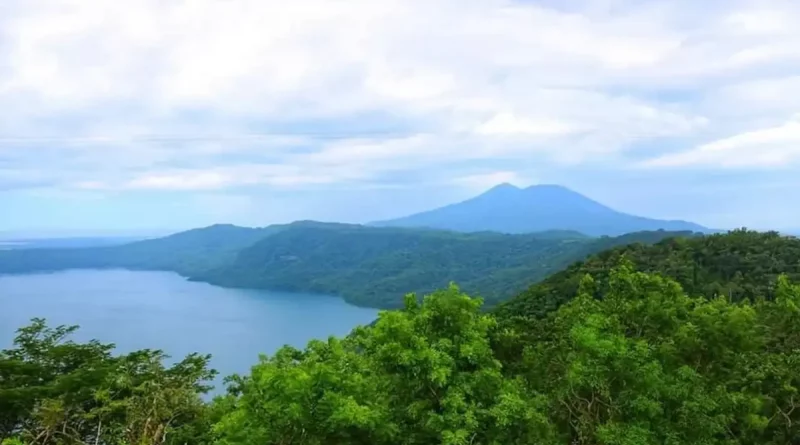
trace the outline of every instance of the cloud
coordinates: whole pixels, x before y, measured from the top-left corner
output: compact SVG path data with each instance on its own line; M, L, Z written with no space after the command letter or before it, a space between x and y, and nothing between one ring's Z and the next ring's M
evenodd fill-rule
M223 188L226 184L230 182L231 178L218 173L208 172L189 172L187 173L178 173L162 175L148 175L134 179L125 184L126 188L138 189L196 190Z
M800 113L790 121L778 126L746 132L708 143L686 152L670 154L644 162L644 166L657 167L715 166L750 169L756 167L796 167L800 160Z
M222 190L259 186L287 189L330 185L377 186L423 170L448 183L459 177L494 177L498 171L527 177L538 169L556 169L566 165L615 165L625 167L670 162L701 163L709 168L729 166L731 161L705 154L690 162L685 148L697 145L700 153L736 132L788 131L781 126L800 106L789 91L798 81L786 75L800 69L800 6L794 1L691 2L687 1L549 2L498 0L353 0L348 2L255 0L136 1L123 5L114 0L5 0L0 7L0 156L0 188L50 187L99 190ZM772 143L754 165L769 166L792 157L790 143ZM493 165L478 169L477 161Z
M789 93L795 91L800 91L800 75L790 75L786 76L771 76L747 80L725 85L708 93L706 98L702 101L701 106L706 109L708 113L725 118L733 118L742 117L751 122L763 118L770 118L776 116L786 116L800 111L800 95Z
M512 135L516 134L529 135L541 135L545 136L556 135L564 135L576 132L580 128L568 123L555 120L538 120L527 118L520 118L508 113L502 113L493 117L486 122L478 126L476 130L478 134L489 135Z

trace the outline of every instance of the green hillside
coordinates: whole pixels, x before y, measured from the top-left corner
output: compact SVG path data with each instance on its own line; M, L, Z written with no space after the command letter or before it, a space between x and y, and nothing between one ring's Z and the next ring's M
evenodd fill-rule
M303 221L285 225L276 225L258 229L221 225L179 233L168 237L137 242L120 246L78 249L26 249L0 251L0 273L24 273L86 268L118 268L173 271L195 280L228 287L310 292L337 295L356 305L383 308L401 307L403 294L411 291L426 294L456 281L466 290L484 298L489 307L516 294L528 286L588 255L618 245L638 242L652 243L671 236L691 236L690 232L644 232L615 237L591 238L576 232L556 231L519 235L484 232L470 234L422 229L384 228L355 225Z
M111 443L149 445L352 444L545 445L780 445L800 443L800 373L800 287L789 280L798 277L800 241L772 233L738 232L694 239L667 239L655 244L620 247L595 255L529 289L496 312L484 312L480 302L452 286L421 298L408 294L401 310L383 311L371 326L359 327L346 337L312 341L304 348L285 347L260 359L246 375L230 377L228 393L206 404L201 397L213 372L208 369L208 356L191 355L167 368L159 351L138 351L122 355L112 355L112 344L67 342L71 328L49 328L39 319L21 331L12 349L0 352L0 442L6 445ZM371 233L376 238L352 251L365 255L392 247L391 242ZM308 238L286 231L281 246ZM445 245L449 240L434 232L423 235ZM555 302L530 312L536 299ZM356 228L338 227L344 238ZM316 231L318 242L332 237Z
M500 307L499 313L534 316L539 317L554 310L575 294L584 275L589 274L599 282L595 294L600 295L607 290L609 272L623 257L632 262L637 270L661 274L677 281L690 295L711 298L718 295L727 296L735 301L743 299L752 299L759 296L770 297L777 278L781 274L786 274L791 280L800 281L800 239L781 235L776 232L759 232L744 230L736 230L726 234L718 234L699 237L681 237L662 240L654 244L633 244L606 250L574 264L539 283L534 284L515 298Z
M400 308L404 293L415 292L422 295L456 282L466 291L483 297L489 306L518 293L531 283L535 282L587 255L613 246L635 242L654 242L669 236L687 236L691 233L647 232L612 238L590 238L574 233L547 232L542 234L512 235L487 232L469 234L430 230L367 227L354 225L301 225L288 228L241 251L234 262L192 278L221 286L310 292L340 295L349 302L364 306L384 308Z

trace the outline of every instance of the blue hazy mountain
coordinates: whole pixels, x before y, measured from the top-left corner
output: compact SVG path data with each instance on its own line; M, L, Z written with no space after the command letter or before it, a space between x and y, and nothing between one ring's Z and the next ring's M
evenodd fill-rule
M559 230L577 231L592 236L615 236L631 232L661 230L676 231L712 232L712 230L690 222L678 220L661 220L642 217L619 212L565 187L557 185L538 185L520 189L512 184L501 184L474 198L458 203L397 219L371 223L376 226L405 227L420 227L467 232L491 231L509 233L526 233Z
M59 248L80 248L99 247L121 245L143 240L146 238L142 237L69 237L47 238L5 238L0 234L0 250L9 249L36 249Z

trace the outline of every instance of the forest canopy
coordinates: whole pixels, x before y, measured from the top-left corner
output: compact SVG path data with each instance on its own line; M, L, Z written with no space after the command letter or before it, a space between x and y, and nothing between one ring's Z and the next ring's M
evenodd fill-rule
M598 281L585 274L574 297L543 318L520 318L516 324L481 309L482 302L461 292L455 285L428 295L421 301L409 294L402 310L384 311L374 325L356 328L348 337L311 341L304 350L287 347L261 359L247 375L230 377L228 394L203 404L204 382L214 374L207 367L207 357L192 356L167 369L161 363L161 352L147 351L112 357L110 344L66 342L70 328L48 328L41 319L21 330L15 347L0 354L0 433L7 443L42 444L120 443L125 444L398 444L786 444L800 441L800 410L796 410L800 380L800 287L780 275L769 299L732 301L729 297L691 297L672 279L633 270L632 264L624 260L609 271L601 299L596 296Z
M217 402L226 405L227 412L213 430L220 444L302 443L393 444L785 444L800 441L800 411L796 411L800 336L800 288L783 277L778 280L772 300L734 302L724 297L710 299L689 297L674 280L635 271L624 262L609 273L609 287L601 300L594 297L595 280L586 275L576 296L547 317L530 321L523 332L503 327L494 316L480 311L480 303L453 287L427 296L421 304L408 297L405 310L383 313L375 326L357 329L349 338L313 342L304 350L286 348L256 364L250 375L236 379L232 393Z
M775 232L763 232L741 229L722 234L688 237L670 237L650 243L630 243L612 246L573 264L537 283L532 283L528 289L501 305L497 310L504 315L520 315L540 317L548 314L573 297L577 291L581 281L587 273L597 280L595 295L599 297L607 290L609 273L623 258L632 263L637 270L659 274L676 280L689 295L713 298L718 295L726 295L735 301L763 297L771 297L779 276L786 275L792 282L800 282L800 239Z

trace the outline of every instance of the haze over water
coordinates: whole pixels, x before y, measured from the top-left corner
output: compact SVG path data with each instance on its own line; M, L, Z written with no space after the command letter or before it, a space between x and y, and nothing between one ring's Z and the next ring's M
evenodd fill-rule
M301 347L313 338L324 339L331 335L344 336L357 325L370 323L377 317L377 310L351 306L339 298L329 296L220 288L202 283L190 282L173 273L117 270L78 270L46 274L0 276L0 349L10 346L17 328L26 325L32 317L45 317L51 326L62 324L82 326L74 338L78 340L97 339L105 343L115 343L120 352L149 348L162 349L177 360L192 352L213 354L212 367L221 372L215 392L222 389L221 377L234 373L246 373L257 360L260 353L272 353L285 344Z

